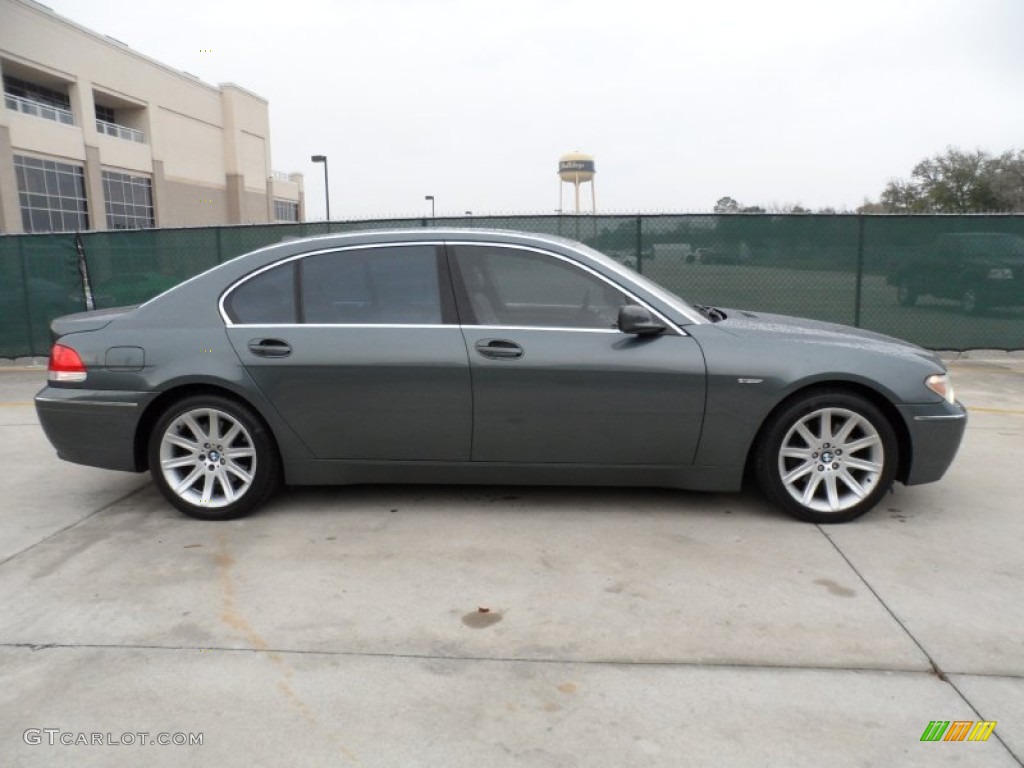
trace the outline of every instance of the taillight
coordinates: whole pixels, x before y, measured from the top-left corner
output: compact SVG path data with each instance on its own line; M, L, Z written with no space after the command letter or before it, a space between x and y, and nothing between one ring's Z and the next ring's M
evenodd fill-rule
M87 370L79 354L72 348L59 344L54 344L50 354L48 370L49 370L48 379L53 382L82 382L86 380Z

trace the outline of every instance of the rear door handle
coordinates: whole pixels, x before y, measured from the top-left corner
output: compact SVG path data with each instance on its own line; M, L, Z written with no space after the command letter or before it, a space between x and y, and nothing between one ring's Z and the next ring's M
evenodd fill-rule
M282 339L270 338L256 339L249 341L248 346L249 351L256 356L272 358L285 357L291 354L292 350L289 344Z
M475 347L478 353L482 356L494 359L514 359L521 358L525 352L519 344L508 340L494 339L485 339L476 342Z

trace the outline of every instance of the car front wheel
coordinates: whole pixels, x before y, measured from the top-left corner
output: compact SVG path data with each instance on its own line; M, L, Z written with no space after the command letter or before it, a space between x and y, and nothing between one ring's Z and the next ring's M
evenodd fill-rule
M157 421L149 439L149 463L153 480L164 496L184 514L203 520L225 520L247 515L268 498L280 483L280 471L276 448L272 437L257 415L249 408L228 398L214 395L200 395L181 400L166 410Z
M819 391L785 405L766 424L756 457L756 474L765 495L798 518L812 523L838 523L853 520L873 508L893 483L898 462L898 445L894 429L884 414L871 402L857 395L841 391Z

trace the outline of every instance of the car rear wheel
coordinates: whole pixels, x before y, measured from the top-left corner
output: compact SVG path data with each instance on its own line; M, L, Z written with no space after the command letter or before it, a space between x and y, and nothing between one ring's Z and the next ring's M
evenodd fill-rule
M912 279L908 276L904 276L900 278L897 289L897 300L900 306L914 306L918 299L919 295Z
M251 409L230 399L214 395L200 395L184 399L170 406L158 420L150 436L149 463L154 482L166 498L185 514L202 520L227 520L248 514L265 501L280 484L280 468L275 444L267 428Z
M898 462L898 445L894 429L884 414L871 402L857 395L841 391L820 391L789 403L774 414L766 425L756 456L756 474L765 495L798 518L812 523L838 523L853 520L873 508L893 483Z

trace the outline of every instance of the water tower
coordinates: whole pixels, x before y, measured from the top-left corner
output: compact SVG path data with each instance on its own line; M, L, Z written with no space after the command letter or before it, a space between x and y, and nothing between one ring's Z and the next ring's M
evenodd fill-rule
M562 204L563 192L562 183L574 184L575 190L575 214L580 214L580 185L584 183L590 183L592 195L592 207L591 214L596 213L596 193L594 185L595 165L593 156L578 152L565 153L559 160L558 174L560 178L560 190L559 211L563 210Z

